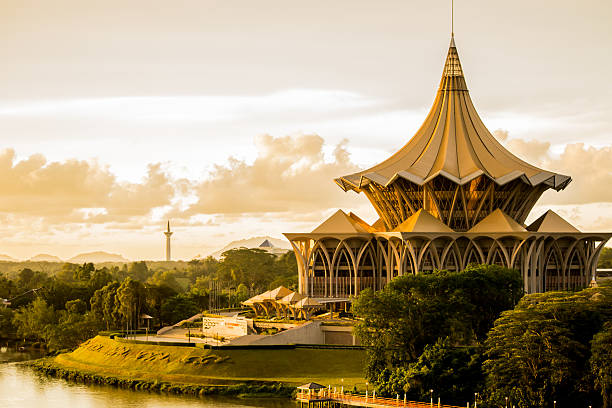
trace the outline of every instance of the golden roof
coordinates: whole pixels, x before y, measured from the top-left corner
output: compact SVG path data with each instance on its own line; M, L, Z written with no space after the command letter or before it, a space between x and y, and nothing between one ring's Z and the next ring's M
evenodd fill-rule
M322 306L322 304L316 300L310 297L305 297L296 303L294 306L297 309L314 308Z
M433 105L425 121L415 135L395 154L381 163L369 169L342 177L335 180L345 191L359 189L372 181L385 187L400 177L422 186L439 175L462 185L483 174L502 185L520 177L527 183L534 186L542 183L557 190L563 189L571 181L570 177L541 169L529 164L515 156L502 146L488 130L478 115L469 94L454 40L452 38L439 88Z
M563 232L564 233L579 233L580 231L552 210L549 210L541 216L528 226L526 230L538 232L557 233Z
M526 232L527 230L508 215L500 209L496 209L469 230L466 232L471 233L499 233Z
M297 292L292 292L284 297L278 301L278 303L286 305L292 305L298 302L304 298L305 297Z
M352 217L341 210L338 210L331 216L314 229L311 233L365 233L372 232L372 227L354 215Z
M423 209L420 209L395 228L392 232L426 232L430 233L439 232L453 232L453 230L427 211Z

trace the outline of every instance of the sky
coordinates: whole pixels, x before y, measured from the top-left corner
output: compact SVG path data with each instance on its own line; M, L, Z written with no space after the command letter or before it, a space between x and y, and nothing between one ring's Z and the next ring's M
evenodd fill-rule
M168 218L173 226L173 255L181 260L206 255L237 239L265 235L281 238L283 232L309 231L338 208L354 212L372 223L377 217L364 196L341 192L332 179L380 162L402 146L417 130L434 100L450 38L450 1L349 0L321 1L226 0L164 1L0 0L0 221L3 226L0 253L23 260L44 252L66 259L82 252L100 250L121 254L130 259L163 259L165 246L162 232ZM531 221L550 207L583 231L612 231L612 85L609 79L612 62L612 3L608 0L491 2L460 0L455 2L455 39L471 96L486 126L516 155L546 169L570 175L574 181L562 192L546 192L527 220Z

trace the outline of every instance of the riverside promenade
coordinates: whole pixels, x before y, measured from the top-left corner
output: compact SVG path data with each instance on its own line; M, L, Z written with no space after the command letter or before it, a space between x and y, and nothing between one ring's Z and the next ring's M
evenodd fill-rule
M301 408L331 408L352 407L375 408L395 407L412 408L466 408L457 406L436 404L423 402L409 401L396 397L395 399L378 397L374 395L355 395L347 393L335 392L327 388L323 388L318 390L305 390L299 389L296 398Z

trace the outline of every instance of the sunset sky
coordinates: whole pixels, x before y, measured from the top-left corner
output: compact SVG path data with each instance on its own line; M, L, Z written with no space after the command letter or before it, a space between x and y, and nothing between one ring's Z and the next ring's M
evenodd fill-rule
M362 1L358 0L312 1L166 1L0 0L0 220L3 226L0 253L25 260L39 253L50 253L66 259L80 252L100 250L121 254L130 259L160 259L164 257L164 223L169 218L173 226L173 257L186 260L215 251L231 240L266 234L280 238L282 232L309 231L339 207L374 222L376 215L364 196L344 192L333 183L333 178L376 163L400 148L418 128L434 100L450 38L450 1ZM551 207L583 231L612 231L612 2L608 0L562 1L508 1L456 0L455 37L470 93L485 124L511 151L531 163L572 176L573 181L564 192L546 192L527 221L531 221Z

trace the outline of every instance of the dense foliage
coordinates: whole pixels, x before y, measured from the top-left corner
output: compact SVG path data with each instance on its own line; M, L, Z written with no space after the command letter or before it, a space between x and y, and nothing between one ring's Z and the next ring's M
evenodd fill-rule
M612 248L608 247L604 247L601 252L599 257L597 269L612 269ZM607 276L612 276L612 274L607 273Z
M522 295L522 285L519 272L496 266L471 266L460 272L436 271L432 273L402 276L393 280L381 291L364 290L354 304L354 312L362 319L355 329L362 342L376 350L372 363L376 367L408 363L416 360L422 353L426 345L435 343L437 339L449 337L453 343L472 344L485 339L487 332L501 312L514 306Z
M364 290L354 304L354 311L361 319L355 330L362 343L368 347L367 379L373 383L382 394L391 395L406 393L411 399L422 399L433 389L445 400L461 401L472 392L481 379L478 347L464 347L457 349L453 346L476 346L484 340L488 331L502 311L513 307L523 294L519 272L497 266L486 265L472 266L460 272L437 271L427 274L408 275L396 278L379 292Z
M144 312L154 318L150 325L151 329L175 323L211 307L220 308L234 307L251 296L280 285L295 288L297 281L297 268L294 254L290 252L278 257L259 249L240 248L225 252L220 260L209 258L187 262L135 262L130 264L98 267L90 263L79 265L66 263L34 270L27 268L15 271L2 264L10 272L0 275L0 299L10 300L10 307L0 306L0 338L15 339L20 338L43 343L54 349L72 347L101 330L129 330L148 326L140 317Z
M367 377L380 394L391 396L405 393L409 399L424 400L441 398L443 402L463 405L477 397L478 406L555 407L559 408L577 406L610 407L612 385L612 283L576 292L551 292L521 297L521 282L516 272L493 266L470 266L466 271L457 273L439 271L429 274L397 278L380 292L364 291L355 304L355 311L362 320L356 329L361 341L369 347Z
M609 405L612 351L610 327L612 323L612 286L603 284L600 288L586 289L579 292L552 292L525 296L513 310L504 312L488 335L485 345L487 358L484 363L489 400L494 404L500 404L507 396L516 406L523 407L539 406L554 407L553 401L558 400L557 407L586 405L599 406L602 396L606 407Z

